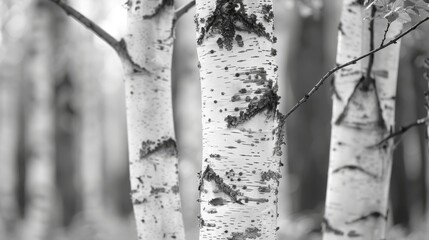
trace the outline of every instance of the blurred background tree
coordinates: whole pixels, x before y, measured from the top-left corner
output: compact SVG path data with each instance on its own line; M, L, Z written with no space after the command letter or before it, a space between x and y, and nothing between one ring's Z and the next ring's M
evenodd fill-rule
M95 239L136 239L135 225L131 211L126 132L124 95L121 64L114 51L91 33L66 16L58 16L63 27L55 40L62 43L55 47L54 65L61 65L52 84L55 125L50 126L55 133L54 145L56 174L54 203L50 206L54 213L50 239L68 240ZM28 159L25 152L28 135L29 92L33 90L25 82L27 78L24 69L28 68L28 47L32 45L30 29L33 20L27 12L29 1L4 1L0 1L0 86L0 154L1 170L0 225L1 239L15 239L2 234L14 226L17 232L21 231L26 208L25 171ZM330 134L331 94L329 86L325 86L287 120L287 153L288 177L282 178L283 189L280 193L288 204L281 205L280 218L280 239L319 239L325 196ZM280 77L281 107L284 113L305 94L325 72L335 65L338 26L341 1L319 0L277 0L274 7ZM201 115L200 86L197 65L195 28L192 10L177 23L173 70L173 99L179 158L180 187L186 234L188 240L198 240L198 217L199 213L197 173L201 170ZM391 190L391 211L393 216L389 239L426 239L424 220L429 210L427 203L429 165L425 160L427 156L423 128L414 128L401 137L394 154ZM423 80L423 61L429 54L429 25L425 24L405 37L402 42L398 86L396 122L399 127L425 116L424 97L427 82ZM125 35L126 8L116 1L93 1L75 0L70 3L117 38ZM92 209L90 201L102 201L101 209ZM91 184L102 185L100 192L91 192ZM176 0L176 6L182 6L187 0ZM63 14L59 8L56 13Z

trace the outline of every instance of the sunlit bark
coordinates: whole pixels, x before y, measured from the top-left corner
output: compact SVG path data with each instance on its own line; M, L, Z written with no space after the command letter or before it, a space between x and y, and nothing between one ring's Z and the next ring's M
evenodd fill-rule
M203 162L200 186L201 215L200 220L200 239L276 239L278 210L277 205L278 186L280 179L280 162L282 135L278 128L278 117L277 106L279 98L277 94L277 68L275 61L276 50L272 47L276 39L273 35L273 8L272 1L250 0L198 0L196 8L197 38L200 67L202 98L203 150Z
M128 1L128 33L125 39L126 47L132 61L123 61L125 80L130 167L131 191L139 239L161 239L165 238L184 239L184 233L182 216L180 210L180 204L178 180L178 164L173 119L171 96L171 63L172 59L174 6L172 0L154 1L142 0Z

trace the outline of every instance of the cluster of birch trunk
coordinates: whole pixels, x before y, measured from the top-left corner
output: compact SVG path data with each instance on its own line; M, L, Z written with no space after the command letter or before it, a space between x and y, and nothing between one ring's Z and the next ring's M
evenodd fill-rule
M56 98L57 91L70 91L68 81L84 66L97 67L104 60L91 56L89 41L75 41L95 37L76 33L60 8L87 27L104 40L117 52L123 68L128 144L130 191L138 240L167 239L185 240L185 235L179 188L179 156L173 117L172 86L172 64L176 22L192 6L192 2L177 10L173 0L128 0L125 5L127 12L127 33L123 39L117 40L74 9L82 9L92 4L84 0L75 0L68 3L58 0L37 0L22 4L15 17L31 16L26 29L2 39L0 65L0 210L0 235L9 238L47 240L53 222L57 172L54 159L59 157L66 161L68 157L55 154L55 136L70 134L66 131L74 124L68 118L73 115L67 94L60 99ZM194 39L197 49L201 88L202 166L198 181L200 212L198 218L201 240L224 239L236 240L255 239L274 240L283 227L279 221L281 205L287 203L279 201L280 183L285 181L282 158L285 154L285 119L279 108L280 99L279 86L286 85L287 79L279 79L278 72L283 71L275 59L283 53L276 48L278 40L274 33L274 0L196 0L195 11L196 35ZM331 136L327 191L322 229L324 240L349 239L376 240L385 239L389 221L389 188L395 139L388 137L395 132L395 106L400 44L399 40L395 44L337 71L333 80ZM79 165L83 184L82 205L85 219L95 228L100 230L105 214L99 205L104 201L101 186L103 158L98 109L101 97L97 93L100 83L93 75L79 75L78 87L86 107L81 110L84 129L79 137L84 144L78 146L82 161ZM399 35L404 27L398 22L389 23L375 7L367 9L361 0L343 0L338 32L337 66L349 62L375 49ZM10 82L7 78L19 78L4 70L20 61L29 66L23 74L30 90L27 94L32 104L25 110L26 140L25 188L27 201L24 221L19 224L16 196L16 164L18 117L16 107L18 82ZM70 41L80 60L70 59L59 53L60 45ZM20 49L19 43L28 42L29 49ZM8 49L19 49L20 54L10 54ZM4 24L3 28L13 28L12 24Z

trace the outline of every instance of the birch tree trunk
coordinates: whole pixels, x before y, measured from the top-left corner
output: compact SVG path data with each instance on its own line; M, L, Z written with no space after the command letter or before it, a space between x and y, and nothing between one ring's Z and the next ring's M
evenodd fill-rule
M246 239L276 239L278 210L277 205L277 197L280 174L280 162L282 133L278 128L277 68L275 61L276 50L272 48L276 39L273 35L273 6L271 0L196 0L196 14L198 53L200 65L202 99L203 161L200 186L201 215L200 220L200 239L229 239L233 240Z
M56 20L51 7L48 3L41 1L36 1L31 7L29 13L32 20L32 27L31 42L32 48L28 57L28 77L30 93L30 104L27 110L27 140L26 145L27 151L26 174L26 188L28 201L26 206L26 217L22 233L22 239L45 240L52 222L54 191L55 184L54 137L54 120L53 91L55 64L54 54L55 44L55 24Z
M182 216L180 210L180 200L178 182L178 161L173 120L171 88L171 68L173 41L173 25L174 9L173 0L130 0L128 4L128 33L126 37L126 45L131 61L123 61L125 76L125 82L130 169L131 187L131 192L139 239L161 239L165 238L184 239L184 233Z
M429 122L427 119L426 122L426 129L425 138L426 142L425 167L426 165L425 172L425 183L426 189L425 187L426 203L426 209L425 213L426 217L425 216L426 224L425 226L427 230L429 226ZM425 105L427 113L427 117L429 120L429 57L424 60L424 66L426 70L424 74L424 78L427 82L427 86L428 86L425 93Z
M324 224L324 240L345 239L358 239L373 240L385 239L385 234L388 215L388 195L392 161L393 141L382 141L394 128L394 117L396 89L396 83L400 44L398 43L362 61L343 69L336 74L334 85L332 127L329 171ZM345 0L343 4L341 21L339 26L337 64L342 64L378 47L381 43L388 23L375 8L368 10L362 5L364 1ZM386 42L401 32L402 25L397 22L393 22L388 29ZM374 21L363 21L363 17L375 17Z

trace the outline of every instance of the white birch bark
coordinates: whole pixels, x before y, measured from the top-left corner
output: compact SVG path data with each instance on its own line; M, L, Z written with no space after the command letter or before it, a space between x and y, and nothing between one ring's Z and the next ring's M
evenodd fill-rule
M184 233L182 216L180 210L180 202L178 180L178 162L173 120L171 88L171 67L173 44L173 28L174 6L172 0L130 0L128 4L128 33L126 37L126 45L131 61L123 61L125 76L125 82L130 170L131 192L139 239L184 239Z
M345 239L358 239L373 240L385 239L385 234L388 216L388 195L392 161L393 142L389 140L379 144L394 128L396 85L400 42L375 54L373 61L369 58L343 69L336 74L334 83L332 129L329 170L324 225L324 240ZM339 26L337 64L342 64L368 52L372 48L380 46L388 22L381 17L375 18L373 26L369 20L363 21L364 17L379 13L368 10L362 5L363 1L345 0L343 4L341 21ZM397 22L393 22L388 30L386 43L401 31L402 25Z
M197 0L196 7L197 38L202 92L203 160L200 187L201 216L200 221L200 239L276 239L278 210L277 205L277 196L280 174L280 154L281 133L278 129L278 117L277 106L279 98L277 94L277 68L275 61L276 50L272 48L275 41L273 34L272 0Z
M26 191L27 195L26 216L22 233L22 239L45 240L52 222L52 213L53 207L55 175L54 146L54 124L53 87L54 81L55 61L53 52L55 47L53 30L55 21L51 8L48 4L41 1L36 1L29 12L32 26L31 42L32 48L28 57L28 79L30 91L29 105L26 118L27 132L26 147L27 151L26 174Z

